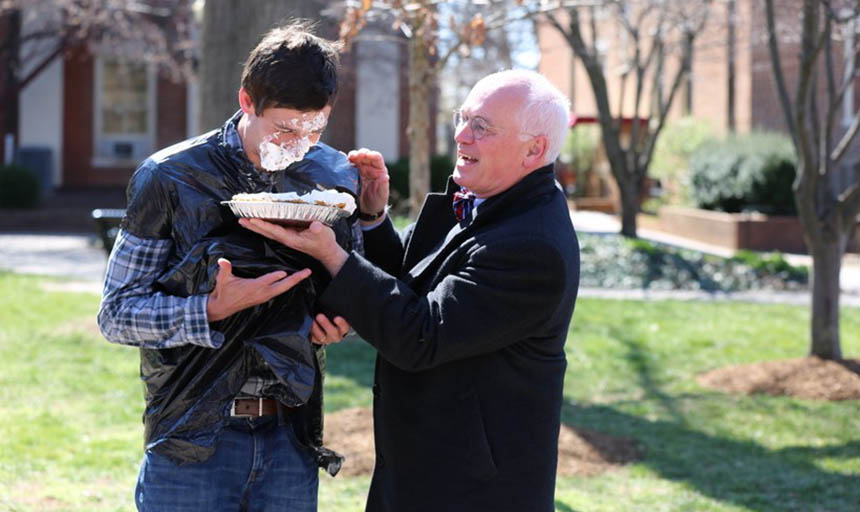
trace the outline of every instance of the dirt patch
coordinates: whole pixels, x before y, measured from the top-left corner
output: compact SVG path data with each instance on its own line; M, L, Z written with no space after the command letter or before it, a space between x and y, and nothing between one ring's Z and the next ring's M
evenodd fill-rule
M33 482L28 482L16 485L10 495L15 497L15 501L10 503L20 506L23 506L29 509L43 511L47 512L50 511L62 510L67 504L55 497L48 495L44 495L44 490L40 484Z
M559 439L559 450L558 475L562 476L575 475L597 475L641 459L644 451L636 441L632 439L613 436L580 428L573 428L562 424Z
M748 394L762 393L822 400L845 400L860 399L860 359L848 359L837 361L825 360L815 357L763 362L753 364L732 366L717 369L701 375L696 379L701 385L729 393Z
M569 475L593 475L602 473L640 459L642 455L642 449L634 440L615 437L578 428L572 428L562 424L559 439L559 453L558 474L562 476ZM326 445L344 455L346 459L340 473L345 476L367 475L372 473L374 462L374 451L371 410L367 408L352 408L325 415L325 431Z
M338 475L346 476L367 475L372 473L375 457L373 437L372 414L370 408L350 408L326 415L324 423L325 432L324 436L326 446L345 456L345 461Z

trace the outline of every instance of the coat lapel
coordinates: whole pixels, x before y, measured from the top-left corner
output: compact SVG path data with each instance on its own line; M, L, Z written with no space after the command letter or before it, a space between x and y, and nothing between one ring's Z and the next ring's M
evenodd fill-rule
M408 283L418 279L429 269L435 268L435 264L455 250L478 229L490 222L517 212L531 204L536 197L552 190L555 186L552 165L533 171L508 190L496 196L487 199L479 208L471 223L464 228L457 223L453 213L452 203L453 193L460 188L450 178L446 194L428 194L417 221L404 257L403 269L409 269L404 279Z
M457 224L451 205L451 198L448 194L432 193L427 196L417 219L404 254L403 269L410 269L428 255L438 249L440 244L445 238L446 234Z

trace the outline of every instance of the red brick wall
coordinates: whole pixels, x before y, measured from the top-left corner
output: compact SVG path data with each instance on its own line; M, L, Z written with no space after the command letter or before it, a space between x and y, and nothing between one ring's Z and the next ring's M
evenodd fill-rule
M157 79L156 108L156 123L155 150L174 144L187 138L187 88L185 84L176 82L162 75Z

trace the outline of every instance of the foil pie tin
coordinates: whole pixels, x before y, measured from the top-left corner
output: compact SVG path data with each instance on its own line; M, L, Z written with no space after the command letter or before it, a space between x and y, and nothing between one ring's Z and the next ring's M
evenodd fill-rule
M350 212L334 206L299 203L259 201L222 201L222 204L227 205L237 217L256 218L287 226L306 227L314 221L318 221L331 226L338 220L349 216Z

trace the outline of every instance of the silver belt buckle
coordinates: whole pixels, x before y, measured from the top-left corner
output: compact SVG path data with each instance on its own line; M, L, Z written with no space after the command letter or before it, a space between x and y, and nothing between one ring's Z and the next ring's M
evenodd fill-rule
M262 411L263 405L263 398L261 395L258 399L258 410L256 415L250 414L237 413L235 408L237 399L234 398L231 403L231 407L230 414L233 417L259 417L263 415ZM247 400L250 398L246 398L242 400Z

